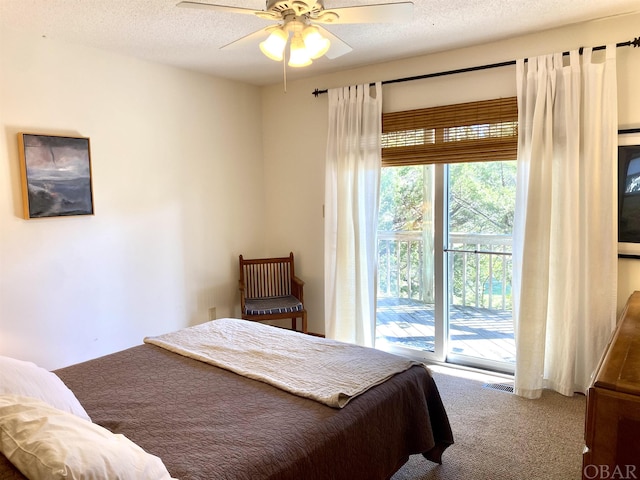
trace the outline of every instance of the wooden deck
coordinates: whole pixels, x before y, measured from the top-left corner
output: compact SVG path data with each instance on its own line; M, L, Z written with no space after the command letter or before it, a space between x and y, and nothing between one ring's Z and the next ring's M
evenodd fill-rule
M484 359L511 363L515 363L515 349L514 332L511 312L472 307L451 306L450 315L449 338L449 352ZM399 298L378 298L376 340L420 350L434 351L434 314L433 305L414 300Z

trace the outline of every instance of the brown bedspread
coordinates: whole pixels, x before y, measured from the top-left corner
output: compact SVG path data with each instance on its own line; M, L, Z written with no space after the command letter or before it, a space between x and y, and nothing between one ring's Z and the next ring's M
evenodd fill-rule
M453 440L447 416L434 382L426 369L416 366L394 377L353 400L343 409L335 409L311 400L300 398L263 383L167 351L153 345L141 345L124 351L55 371L76 395L94 422L125 435L149 452L160 457L173 477L182 480L262 479L319 480L387 479L405 462L410 454L422 453L431 460L439 462L441 453ZM0 478L8 480L25 478L0 454Z

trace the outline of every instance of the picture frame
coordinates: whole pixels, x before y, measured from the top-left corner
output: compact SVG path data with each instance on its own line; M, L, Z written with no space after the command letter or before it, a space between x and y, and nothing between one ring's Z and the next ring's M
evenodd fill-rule
M25 133L19 133L18 138L23 200L24 218L28 219L65 216L94 215L91 160L89 138Z
M640 259L640 129L620 130L618 137L618 257L623 258L633 258Z

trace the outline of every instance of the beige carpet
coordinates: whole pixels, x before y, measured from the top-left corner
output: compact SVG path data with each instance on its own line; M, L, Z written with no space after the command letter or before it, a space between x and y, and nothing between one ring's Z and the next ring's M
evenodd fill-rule
M443 465L432 464L420 455L415 455L393 476L391 480L424 480L428 479L447 480L513 480L518 479L577 480L581 478L584 420L586 401L583 395L568 397L546 390L540 400L527 400L509 393L482 387L487 383L499 383L507 380L486 377L477 379L468 377L463 371L451 376L455 370L435 367L433 374L449 416L454 436L455 443L443 454Z

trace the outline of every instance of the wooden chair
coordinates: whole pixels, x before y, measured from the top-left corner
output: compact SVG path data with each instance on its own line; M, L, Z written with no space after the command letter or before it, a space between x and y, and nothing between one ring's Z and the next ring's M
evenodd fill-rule
M294 257L292 251L288 257L253 259L244 259L242 255L239 256L240 277L239 286L241 297L241 310L243 319L257 321L284 319L291 318L292 322L292 329L296 330L297 317L302 319L302 332L307 334L307 313L304 307L303 296L303 281L294 275Z

